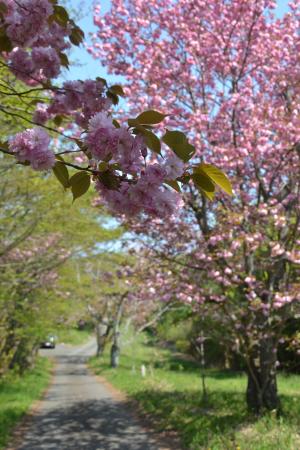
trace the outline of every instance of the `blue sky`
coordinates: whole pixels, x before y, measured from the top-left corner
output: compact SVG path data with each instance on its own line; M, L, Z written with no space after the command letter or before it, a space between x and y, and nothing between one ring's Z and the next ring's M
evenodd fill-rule
M80 48L76 48L72 53L71 60L79 61L80 65L72 65L72 68L66 73L64 78L71 79L84 79L91 78L93 79L98 76L104 77L111 82L115 82L121 79L120 78L108 76L106 70L100 65L99 61L95 60L85 49L82 45ZM90 32L96 32L97 30L93 23L93 0L86 0L86 10L90 10L83 19L78 22L78 24L84 31L87 37ZM276 12L278 16L282 16L287 11L289 0L277 0L278 6ZM104 12L108 11L110 7L110 0L100 0L96 1L101 5L103 13ZM81 0L70 0L70 4L76 8L79 4Z

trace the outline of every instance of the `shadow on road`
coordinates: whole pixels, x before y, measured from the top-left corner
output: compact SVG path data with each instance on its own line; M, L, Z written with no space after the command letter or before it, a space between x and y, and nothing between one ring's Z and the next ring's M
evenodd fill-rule
M55 409L44 414L40 414L33 420L36 422L34 428L31 433L27 434L25 442L18 450L36 450L40 449L47 450L111 450L153 450L158 448L149 430L145 431L139 426L135 425L133 417L126 411L126 407L123 403L120 411L120 405L114 404L110 401L102 399L102 400L87 401L79 402L66 408L61 408Z

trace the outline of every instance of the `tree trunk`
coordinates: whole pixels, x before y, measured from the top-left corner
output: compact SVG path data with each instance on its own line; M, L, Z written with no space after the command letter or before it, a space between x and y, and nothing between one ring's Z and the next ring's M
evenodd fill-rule
M123 313L123 308L124 302L127 296L128 292L127 292L121 296L118 306L113 328L113 343L111 349L111 367L116 368L119 366L120 345L119 346L120 334L120 324L122 319Z
M96 355L97 357L102 356L103 353L108 340L111 328L106 321L102 320L96 324L95 329L96 327L96 332L97 348Z
M119 366L119 362L120 348L117 341L119 340L117 339L115 339L113 345L112 343L111 352L111 366L112 368L116 368Z
M280 406L280 402L277 391L276 368L276 352L274 352L272 342L271 340L266 339L259 344L256 354L252 356L248 362L248 381L246 395L247 403L249 410L257 415L260 415L267 411L271 411L275 410L279 414Z

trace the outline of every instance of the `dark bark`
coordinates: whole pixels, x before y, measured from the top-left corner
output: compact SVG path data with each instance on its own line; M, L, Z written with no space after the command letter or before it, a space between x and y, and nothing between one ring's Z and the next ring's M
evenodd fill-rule
M280 402L277 389L276 370L276 354L273 350L272 340L267 339L260 343L259 348L256 349L256 353L252 355L248 363L248 381L246 395L247 403L249 410L257 415L260 415L267 411L273 411L280 412Z

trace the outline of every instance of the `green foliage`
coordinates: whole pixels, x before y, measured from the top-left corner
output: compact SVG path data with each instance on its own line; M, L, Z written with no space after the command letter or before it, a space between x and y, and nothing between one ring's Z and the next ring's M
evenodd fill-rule
M13 133L23 130L28 127L28 120L31 120L37 102L43 103L46 99L44 95L39 92L40 91L26 94L28 87L16 80L12 73L4 66L0 66L1 89L0 98L1 102L1 106L6 113L1 115L1 123L0 140L3 142L7 140ZM3 41L3 36L0 28L0 41ZM21 92L23 95L18 95L14 92Z
M171 187L176 191L180 193L181 191L179 183L175 180L167 180L169 181L165 181L165 184L169 185Z
M144 137L147 147L156 153L159 154L161 153L161 145L160 141L156 135L150 131L146 129L143 129L142 133Z
M64 194L55 179L48 175L41 175L30 170L11 164L9 158L3 157L0 161L0 173L6 173L0 180L0 204L1 208L0 221L0 232L2 237L0 248L0 372L5 373L8 367L12 365L22 371L30 362L34 354L34 350L45 337L61 320L71 326L86 313L86 300L98 294L92 291L90 278L88 293L80 287L80 280L82 267L81 260L97 254L99 245L120 236L120 229L111 230L100 223L107 217L99 215L99 210L93 209L87 201L83 203L79 200L73 206L69 194Z
M60 25L64 27L66 27L68 23L69 19L69 17L68 13L65 8L59 5L55 4L53 9L54 11L52 16L50 19L50 21L55 21Z
M244 400L246 377L240 373L212 370L207 370L206 379L209 395L208 403L203 403L201 396L201 380L198 366L173 354L168 350L153 346L145 336L141 336L134 340L129 335L121 353L121 364L117 370L109 368L109 354L105 355L104 359L92 358L90 363L96 372L104 376L116 387L125 392L132 398L138 401L144 410L154 416L156 426L162 431L177 431L185 447L194 450L237 450L280 450L284 449L297 450L300 446L300 440L298 432L300 424L300 403L299 398L300 376L279 376L279 388L282 393L283 415L279 420L271 415L258 420L247 413ZM145 378L141 377L140 368L142 364L146 364L147 374Z
M123 96L125 96L124 90L123 90L122 86L118 85L114 85L109 88L109 91L116 95Z
M36 368L25 373L22 377L12 374L7 378L0 381L0 450L4 449L8 441L10 434L15 426L28 410L32 403L39 398L47 386L50 380L50 374L51 364L49 360L44 358L41 358L37 360Z
M168 115L166 115L154 110L147 110L140 114L136 119L137 122L142 125L149 125L158 124L162 122L167 116Z
M213 183L219 187L226 193L229 195L233 195L231 183L230 182L226 175L219 169L213 165L201 163L202 164L200 164L194 168L194 174L198 174L202 176L207 176Z
M201 190L206 196L211 201L214 197L215 190L215 186L209 176L202 172L203 173L194 172L192 176L192 179L197 188Z
M52 169L54 174L64 188L66 188L70 187L69 176L68 170L66 166L61 161L57 161Z
M189 143L187 138L185 134L179 131L170 131L168 129L162 139L163 142L171 148L174 152L182 161L187 162L190 160L195 153L195 147Z
M91 179L90 175L86 172L85 171L81 171L74 174L69 180L69 182L73 196L73 201L85 194L88 190L90 186L91 180Z

